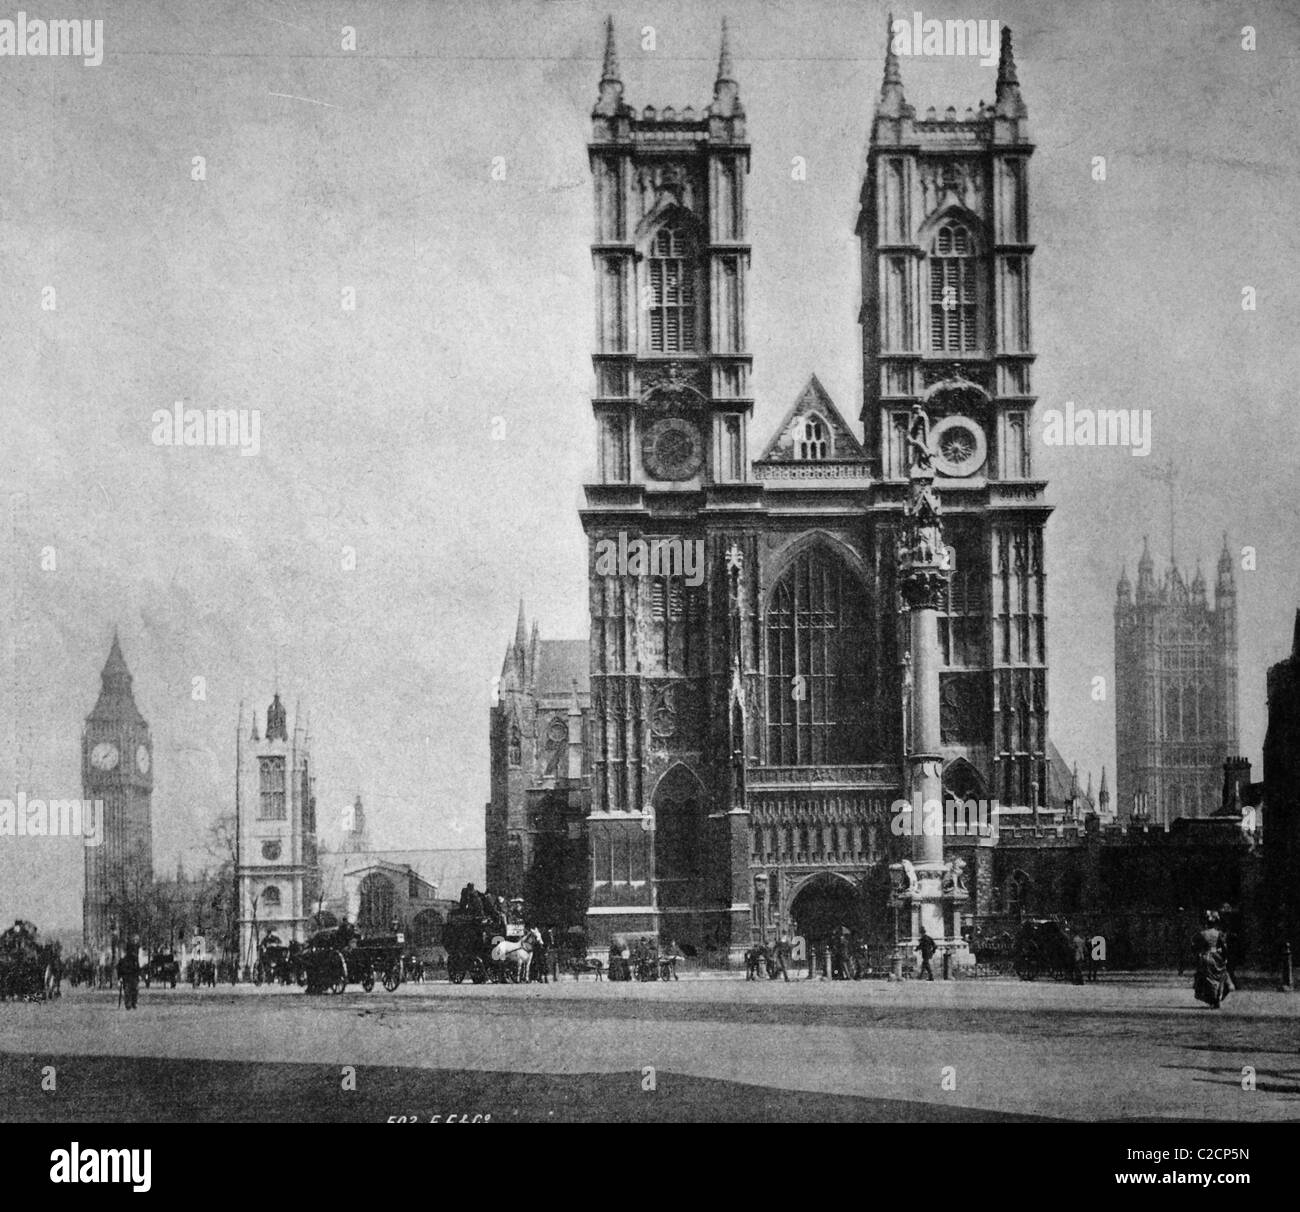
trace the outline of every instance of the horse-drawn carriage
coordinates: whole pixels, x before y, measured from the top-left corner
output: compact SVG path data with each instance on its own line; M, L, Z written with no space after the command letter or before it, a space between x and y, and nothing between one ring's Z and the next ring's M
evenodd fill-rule
M535 928L527 928L520 922L508 922L503 930L499 919L480 915L472 910L457 910L450 914L443 933L444 946L447 952L447 969L450 982L460 984L468 976L474 984L490 981L521 983L529 979L535 950L541 948L542 934Z
M175 990L177 986L180 974L180 966L174 954L170 952L161 952L153 954L142 973L146 989L155 981L162 985L168 985Z
M1021 980L1030 981L1041 975L1058 980L1070 979L1074 966L1074 947L1071 938L1060 923L1051 919L1030 919L1022 922L1016 941L1014 956L1015 971Z
M443 943L447 953L447 969L449 980L458 985L468 976L474 984L481 984L488 980L492 970L492 954L495 938L503 937L500 923L472 911L458 909L450 912L443 934Z
M57 969L59 959L56 947L51 944L41 944L38 939L38 930L32 923L19 920L0 935L0 1000L42 1001L57 996Z
M288 984L298 977L296 957L291 954L291 949L279 942L278 938L273 936L259 946L257 959L252 968L252 978L255 985L282 983Z
M395 991L402 982L404 971L403 959L404 937L400 934L358 938L343 927L316 932L298 955L299 980L308 993L343 993L350 983L360 984L364 992L370 992L378 981L389 992Z

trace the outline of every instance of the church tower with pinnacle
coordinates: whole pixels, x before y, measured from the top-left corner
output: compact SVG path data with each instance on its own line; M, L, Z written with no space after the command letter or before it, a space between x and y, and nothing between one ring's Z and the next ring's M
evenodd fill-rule
M277 690L266 711L264 732L259 733L256 711L246 737L242 715L237 727L236 786L239 965L250 970L258 959L258 947L274 934L282 945L307 939L311 915L317 912L321 892L316 815L315 782L309 730L300 707L291 722Z
M1047 804L1048 729L1044 530L1050 511L1033 460L1034 353L1030 320L1030 275L1029 160L1034 151L1008 29L1003 27L994 103L918 115L907 101L897 56L888 40L883 82L873 122L858 230L862 255L863 409L866 454L878 485L871 510L893 513L906 495L909 417L918 404L927 414L937 493L942 502L948 584L939 604L941 727L948 791L1030 808Z
M149 726L136 705L129 671L115 630L108 658L101 674L101 689L94 707L85 722L82 739L82 774L84 799L103 802L104 837L100 845L85 847L85 887L83 903L83 945L89 954L99 956L121 951L128 938L139 932L148 889L153 879L151 805L153 782L152 744Z
M734 529L759 498L747 458L747 432L752 406L746 300L750 253L745 196L750 148L725 21L712 98L703 108L633 107L624 99L611 18L588 149L595 193L593 244L597 326L594 409L598 432L598 479L587 486L582 520L589 544L591 699L594 757L588 831L593 874L587 931L598 947L619 933L650 931L729 941L748 928L748 822L735 793L732 755L741 749L726 705L739 637L733 629L734 582L743 572L747 543ZM664 561L644 564L623 554L661 539ZM615 567L601 561L601 550L618 551Z

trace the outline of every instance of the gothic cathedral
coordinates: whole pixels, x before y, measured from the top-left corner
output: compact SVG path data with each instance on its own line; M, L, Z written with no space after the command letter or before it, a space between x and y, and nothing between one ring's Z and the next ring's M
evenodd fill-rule
M598 949L615 936L647 932L734 954L760 934L851 918L866 934L889 939L887 866L898 845L889 816L904 787L910 659L897 581L898 536L907 487L909 415L924 406L943 511L948 583L940 616L942 760L945 789L959 796L1046 807L1048 749L1043 530L1050 510L1033 468L1028 163L1032 148L1008 33L1004 29L994 104L920 117L906 101L897 58L888 50L862 187L860 217L864 402L857 431L813 375L755 462L748 455L752 358L746 311L751 246L745 203L750 144L725 27L713 99L704 109L633 109L624 99L611 24L589 149L595 194L596 388L599 470L581 515L589 546L590 631L588 940Z

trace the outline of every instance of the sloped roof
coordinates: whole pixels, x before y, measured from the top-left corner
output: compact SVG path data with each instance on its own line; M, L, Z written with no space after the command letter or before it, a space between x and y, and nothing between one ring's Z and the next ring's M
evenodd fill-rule
M826 421L830 431L831 447L826 461L867 461L865 452L848 424L818 379L813 375L785 415L757 461L759 463L780 463L796 461L793 446L793 430L795 422L812 413L818 414Z
M537 667L535 673L535 691L540 696L569 695L576 680L580 697L589 692L590 654L588 640L541 640L538 645Z
M1053 742L1049 738L1047 751L1048 763L1048 781L1049 785L1046 806L1053 808L1069 808L1073 783L1073 770ZM1096 812L1096 806L1082 785L1077 790L1083 813Z

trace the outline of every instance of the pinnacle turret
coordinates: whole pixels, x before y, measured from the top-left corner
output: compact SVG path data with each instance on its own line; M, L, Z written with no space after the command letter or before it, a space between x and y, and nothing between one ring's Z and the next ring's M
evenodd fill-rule
M623 91L617 54L613 20L612 15L607 17L605 49L597 103L593 111L593 116L611 117L617 115L623 107L622 95Z
M1216 581L1216 600L1220 597L1226 595L1235 595L1234 561L1228 546L1226 531L1223 537L1223 546L1218 559Z
M1154 562L1150 552L1148 538L1144 536L1142 553L1138 565L1137 601L1141 603L1154 601L1158 597L1156 582L1154 576Z
M728 27L725 15L721 20L721 44L716 84L725 82L736 83L729 42Z
M898 58L893 46L893 30L894 20L891 12L887 19L885 67L880 96L876 109L877 115L893 117L897 117L901 115L906 105Z
M276 692L266 714L265 741L271 741L278 740L287 742L288 738L287 729L287 713L280 699L280 694Z
M732 59L727 22L724 16L721 25L721 40L717 76L715 81L713 99L708 111L713 116L726 118L743 115L743 110L738 101L738 87Z
M1027 109L1021 96L1013 50L1010 27L1003 26L1001 30L1001 41L995 99L995 111L1000 117L1023 118L1027 116Z

